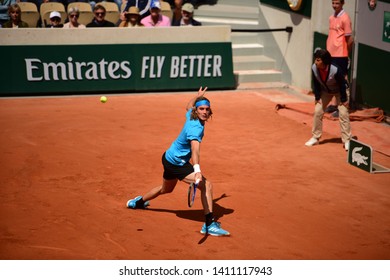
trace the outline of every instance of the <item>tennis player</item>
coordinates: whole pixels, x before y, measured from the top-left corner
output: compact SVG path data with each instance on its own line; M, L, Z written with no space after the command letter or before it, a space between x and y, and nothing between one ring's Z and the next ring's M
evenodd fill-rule
M213 202L212 183L205 178L202 173L200 167L200 144L204 135L204 127L207 120L212 116L212 112L209 100L204 95L207 89L200 87L196 97L191 99L187 105L186 121L180 134L172 144L168 150L162 155L162 162L164 169L162 185L152 189L143 196L139 196L127 202L127 207L133 209L144 209L149 205L149 201L156 198L162 194L171 193L179 180L189 184L199 180L198 188L201 192L201 200L204 210L205 218L205 222L200 232L203 234L209 234L213 236L229 236L229 232L221 228L220 223L216 222L213 215Z

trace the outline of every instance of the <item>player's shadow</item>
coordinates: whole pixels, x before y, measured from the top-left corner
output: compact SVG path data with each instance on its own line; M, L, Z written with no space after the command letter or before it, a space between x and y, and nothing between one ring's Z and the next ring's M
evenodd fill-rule
M184 210L172 210L170 209L152 208L149 207L145 210L150 211L160 212L167 213L171 213L175 214L179 218L202 222L204 221L204 213L203 209L191 209L191 208ZM235 211L232 209L226 208L218 204L217 202L222 199L228 197L226 194L222 194L219 198L215 198L213 201L213 213L216 219L218 219L226 215L233 213Z
M180 218L187 219L200 222L204 222L204 213L203 209L200 209L176 210L160 209L152 208L147 208L147 211L154 211L159 212L172 213L176 215L176 216ZM226 208L218 204L217 202L222 199L228 197L226 194L222 194L220 197L213 200L213 213L216 221L220 218L226 215L233 213L235 211L232 209ZM206 233L199 241L198 244L200 244L204 243L207 239L209 234Z

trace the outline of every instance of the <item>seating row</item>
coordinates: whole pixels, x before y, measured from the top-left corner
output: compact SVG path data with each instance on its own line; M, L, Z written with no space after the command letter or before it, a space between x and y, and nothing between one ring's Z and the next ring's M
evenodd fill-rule
M42 3L40 7L40 11L39 13L35 3L29 2L19 2L18 4L21 9L21 19L27 23L28 23L29 27L39 27L38 24L40 18L41 20L42 27L46 26L50 22L49 18L51 11L58 11L61 15L61 23L64 23L67 18L67 12L64 5L58 2L52 2ZM67 8L68 10L73 7L77 7L80 12L79 22L85 25L92 21L94 17L90 3L80 2L69 3ZM104 6L106 9L106 20L116 23L119 20L120 14L118 7L115 3L111 2L100 2L99 4Z
M28 23L29 27L38 27L40 18L42 27L45 27L50 21L49 16L52 11L58 11L61 15L61 21L62 25L67 19L67 12L64 5L58 2L52 2L42 3L40 7L40 11L39 13L35 3L29 2L19 2L18 4L21 9L21 17L22 21ZM94 17L90 3L80 2L74 2L68 4L67 8L68 12L70 8L75 7L79 8L80 15L78 21L82 24L86 25L92 21ZM98 4L104 6L106 10L106 14L105 19L113 23L117 23L120 17L120 12L118 7L116 3L110 2L99 2ZM162 13L172 19L172 11L168 2L160 1L162 5ZM122 5L121 10L123 11L126 6L126 1Z

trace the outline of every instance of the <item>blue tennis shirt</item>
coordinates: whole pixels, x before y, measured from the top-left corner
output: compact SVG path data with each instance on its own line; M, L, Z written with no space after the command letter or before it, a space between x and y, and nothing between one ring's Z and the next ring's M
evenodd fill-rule
M168 161L169 162L175 165L182 166L186 163L190 161L191 157L191 141L194 140L201 142L204 135L204 127L199 120L191 120L190 117L192 109L189 109L186 114L186 121L182 130L180 134L170 147L166 152L165 156Z

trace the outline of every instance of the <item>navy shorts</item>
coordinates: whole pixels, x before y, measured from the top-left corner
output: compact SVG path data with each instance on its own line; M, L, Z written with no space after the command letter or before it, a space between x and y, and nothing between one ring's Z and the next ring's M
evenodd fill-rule
M164 169L163 178L167 180L172 180L174 179L183 180L185 177L194 172L193 167L189 162L186 163L182 166L175 165L169 162L165 157L165 151L162 157L162 162Z

